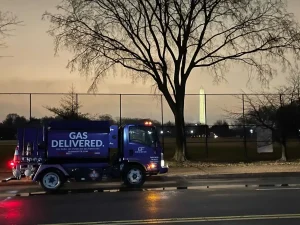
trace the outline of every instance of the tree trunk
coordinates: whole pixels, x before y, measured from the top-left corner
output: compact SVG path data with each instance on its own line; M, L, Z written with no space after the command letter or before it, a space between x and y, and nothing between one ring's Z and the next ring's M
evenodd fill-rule
M178 162L181 162L186 161L186 138L185 131L184 112L184 108L183 104L184 103L180 104L177 103L176 111L174 114L175 119L176 137L176 143L175 154L173 159Z
M282 161L286 161L286 149L284 145L282 143L281 147L282 151L282 155L280 160Z
M281 139L280 137L281 148L282 152L280 161L287 161L288 157L287 150L287 145L286 147L287 143L286 133L285 129L281 129Z
M287 154L286 143L282 143L281 146L282 151L282 155L280 160L283 161L287 161Z
M186 140L185 129L184 112L185 90L185 83L183 83L181 87L177 85L176 89L175 100L173 100L172 96L169 94L168 89L162 86L160 88L172 111L175 119L175 123L176 139L175 153L173 159L178 162L181 162L186 161L187 157L186 148Z

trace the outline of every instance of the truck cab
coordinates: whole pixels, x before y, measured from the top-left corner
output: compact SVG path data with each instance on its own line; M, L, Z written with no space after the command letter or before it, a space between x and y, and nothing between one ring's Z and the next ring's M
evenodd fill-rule
M155 126L135 125L127 125L123 127L123 133L122 137L123 141L123 160L127 162L133 162L140 163L147 166L145 168L147 173L155 175L159 173L165 173L167 168L165 167L164 162L163 153L163 149L159 141L158 135Z
M60 189L66 181L89 182L98 182L105 181L116 178L120 178L127 187L141 187L144 183L147 176L160 174L168 172L168 167L165 163L164 159L163 150L159 140L156 128L149 121L139 124L130 124L123 126L111 125L106 121L55 121L35 129L31 128L20 128L18 131L18 147L15 151L24 150L17 153L21 158L14 161L14 175L18 177L22 170L25 175L41 185L45 191L50 192Z

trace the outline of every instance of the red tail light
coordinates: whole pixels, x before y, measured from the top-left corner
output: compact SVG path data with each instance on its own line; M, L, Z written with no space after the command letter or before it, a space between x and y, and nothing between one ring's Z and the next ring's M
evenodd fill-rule
M8 165L10 165L8 166L12 168L16 165L15 164L13 161L9 161Z

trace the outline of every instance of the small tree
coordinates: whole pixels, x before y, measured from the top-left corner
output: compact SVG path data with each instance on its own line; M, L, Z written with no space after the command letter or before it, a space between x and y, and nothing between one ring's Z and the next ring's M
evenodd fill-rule
M105 114L97 116L97 119L101 121L109 121L111 125L112 124L116 124L117 123L112 116L113 115L108 114Z
M221 137L225 137L230 135L230 129L229 125L226 120L217 120L211 128L211 132L215 133L216 134Z
M174 159L178 161L186 161L186 144L184 111L185 103L186 84L193 70L197 68L206 69L211 72L218 81L222 78L229 63L240 63L257 72L258 76L263 83L267 82L276 72L274 65L290 65L289 56L299 56L300 40L299 25L291 14L287 12L285 0L142 0L63 0L58 8L62 12L55 14L47 13L43 14L51 20L52 26L50 33L55 39L55 48L57 52L61 47L65 47L74 53L74 57L70 62L71 69L78 65L79 71L86 75L94 72L94 81L90 90L95 90L99 80L105 76L116 67L124 68L130 71L133 79L151 80L164 96L175 118L176 134L176 146ZM197 74L202 74L199 70Z
M7 126L16 127L24 125L28 122L26 118L23 116L21 116L15 113L11 113L6 116L6 117L2 122L2 124Z
M61 102L60 107L52 107L46 106L45 108L49 110L51 112L56 116L60 118L70 120L70 119L73 120L85 119L85 120L89 119L89 114L83 114L78 110L82 107L78 100L78 95L76 94L74 86L72 85L71 89L68 94L64 96L61 100Z
M283 96L279 94L278 95L266 94L262 94L264 95L246 96L245 102L248 106L246 116L250 120L255 121L255 125L272 131L274 137L276 142L280 143L282 147L282 155L281 160L286 161L288 156L287 155L286 145L287 137L286 126L282 125L286 122L286 118L282 114L288 105L290 103L285 103L283 100Z
M291 135L298 135L300 126L300 97L299 93L300 83L300 77L299 73L294 71L295 72L286 78L286 85L283 85L277 88L277 94L264 93L248 94L250 95L244 94L243 100L245 107L243 116L242 113L236 113L230 112L230 115L235 118L237 123L244 126L247 125L252 125L259 126L272 131L275 141L281 145L282 153L281 160L285 161L288 159L287 148L287 138Z

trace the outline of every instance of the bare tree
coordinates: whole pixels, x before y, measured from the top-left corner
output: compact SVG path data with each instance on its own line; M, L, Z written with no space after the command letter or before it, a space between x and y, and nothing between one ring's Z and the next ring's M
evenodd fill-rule
M84 75L94 74L94 81L90 89L95 91L99 80L117 68L127 68L133 79L152 80L153 83L164 96L175 117L176 129L176 148L174 159L178 161L186 161L186 144L184 115L185 95L187 81L193 70L197 68L208 69L217 80L221 80L227 67L231 63L244 65L251 71L255 72L262 83L266 83L276 72L273 65L291 66L287 56L298 56L300 44L299 27L293 16L287 12L285 0L121 0L64 0L58 7L59 12L55 13L46 12L44 16L50 20L52 24L49 33L54 37L56 53L62 46L74 53L74 57L68 65L74 70L78 65L78 70Z
M2 48L6 46L4 40L6 38L11 35L10 33L13 29L11 28L21 24L22 22L18 20L18 19L16 16L9 12L1 12L0 10L0 49L2 46ZM0 56L1 57L3 57L4 56Z

